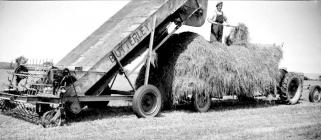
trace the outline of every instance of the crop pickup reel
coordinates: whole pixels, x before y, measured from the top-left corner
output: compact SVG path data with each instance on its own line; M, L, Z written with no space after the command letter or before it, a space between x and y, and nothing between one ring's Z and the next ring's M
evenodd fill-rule
M72 75L68 69L64 69L62 70L52 66L48 67L31 67L31 65L25 66L20 64L14 71L9 74L13 75L7 80L9 81L8 88L1 91L0 104L0 109L4 114L20 118L33 123L40 124L44 126L54 126L61 125L64 119L62 118L65 116L65 112L62 106L62 102L61 98L64 94L68 88L72 87L72 85L77 79Z

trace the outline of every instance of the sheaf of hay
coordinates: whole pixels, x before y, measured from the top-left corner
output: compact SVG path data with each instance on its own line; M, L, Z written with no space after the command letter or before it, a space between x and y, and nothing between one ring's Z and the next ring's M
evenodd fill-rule
M248 28L244 23L240 23L235 27L233 27L229 34L226 38L225 40L225 44L229 46L230 45L247 45L249 40L249 35Z

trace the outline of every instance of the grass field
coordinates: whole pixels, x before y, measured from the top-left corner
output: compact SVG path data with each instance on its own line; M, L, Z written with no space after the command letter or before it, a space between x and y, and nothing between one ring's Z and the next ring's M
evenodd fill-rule
M209 112L205 113L196 113L190 110L190 106L178 106L175 110L163 111L159 117L143 119L139 119L133 114L130 103L126 103L119 107L115 107L116 102L112 107L108 107L103 110L85 110L75 119L64 126L52 128L47 128L8 116L0 114L0 139L301 139L321 139L321 103L310 103L308 100L308 94L307 85L321 84L321 81L305 81L304 91L299 104L293 105L289 105L269 104L265 102L251 103L241 103L234 100L228 100L222 101L214 100ZM122 87L125 80L121 78L116 81L117 88L130 88L128 86ZM4 74L0 74L2 79Z

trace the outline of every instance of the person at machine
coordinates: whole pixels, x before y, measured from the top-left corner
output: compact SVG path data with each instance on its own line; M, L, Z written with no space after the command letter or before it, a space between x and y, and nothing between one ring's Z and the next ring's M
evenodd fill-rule
M69 86L74 83L77 79L72 75L70 73L69 69L65 68L62 73L63 77L61 81L61 85L64 86Z
M210 42L216 41L221 42L222 42L223 30L223 24L224 22L227 23L227 19L222 10L223 4L222 0L221 2L220 0L216 5L216 9L212 18L208 19L208 20L211 24L211 29Z
M28 68L24 65L27 63L27 59L24 57L20 57L16 59L17 67L14 71L15 76L16 78L15 89L16 89L15 93L20 94L32 94L36 93L36 90L30 87L30 84L28 82L28 77L29 73L28 72Z
M23 77L25 78L22 78L19 82L16 87L19 92L27 92L29 90L34 90L30 88L30 85L27 80L27 77Z
M70 73L69 69L66 68L61 71L56 67L52 67L52 68L48 73L48 79L47 83L53 85L53 92L55 95L59 88L63 87L65 88L72 85L77 79L72 75Z
M27 63L27 59L23 57L20 57L16 59L17 67L14 71L14 72L16 75L16 86L18 86L18 84L19 84L21 80L26 79L26 76L23 75L27 74L28 70L26 66L24 65Z

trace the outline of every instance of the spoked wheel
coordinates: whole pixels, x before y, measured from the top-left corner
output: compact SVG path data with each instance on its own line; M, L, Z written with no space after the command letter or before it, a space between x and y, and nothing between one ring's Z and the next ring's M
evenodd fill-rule
M312 102L320 102L321 100L321 87L317 85L314 86L313 85L310 89L309 96L309 101Z
M161 109L161 94L159 90L154 86L150 85L143 85L135 92L133 100L133 109L137 117L141 118L152 117L158 115Z
M299 100L302 94L303 89L302 88L302 84L303 86L302 80L301 80L299 75L295 73L290 72L286 74L284 80L283 80L281 89L284 94L285 92L286 98L286 102L289 104L296 104Z
M211 99L209 94L207 94L204 92L200 93L198 93L194 94L192 100L194 107L194 109L198 112L207 112L210 107L211 103Z
M61 109L56 109L52 110L45 112L41 118L41 123L45 128L48 127L52 127L61 126L62 124L62 113Z

